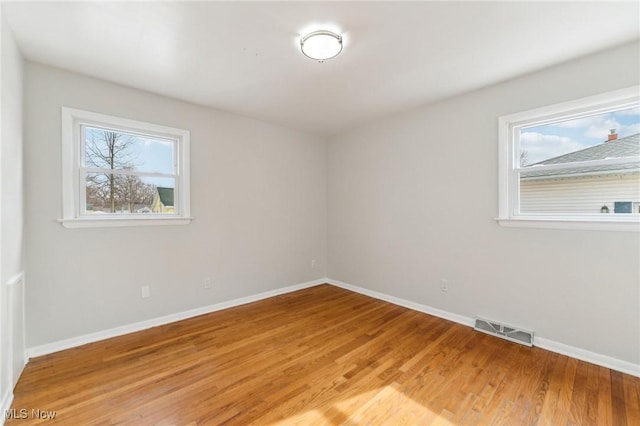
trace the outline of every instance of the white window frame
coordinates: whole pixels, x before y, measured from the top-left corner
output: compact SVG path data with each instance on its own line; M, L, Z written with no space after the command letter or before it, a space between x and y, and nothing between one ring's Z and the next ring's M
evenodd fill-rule
M62 107L62 203L63 217L58 220L64 227L72 228L141 226L172 225L183 225L191 222L190 211L190 187L189 154L190 132L185 130L103 114L66 107ZM176 146L174 159L175 163L175 184L174 213L158 215L147 214L105 215L96 216L82 214L86 201L84 190L84 176L81 172L84 149L84 142L81 137L81 126L91 126L104 127L131 133L158 137L175 141Z
M629 231L640 232L640 217L636 215L619 215L609 214L575 215L520 213L519 209L520 183L520 149L519 142L520 130L523 128L554 123L622 109L640 106L640 85L580 99L499 117L499 215L496 219L500 225L512 227L571 229ZM536 171L573 168L586 165L621 164L640 161L640 156L622 159L613 159L557 165L541 165L536 167Z

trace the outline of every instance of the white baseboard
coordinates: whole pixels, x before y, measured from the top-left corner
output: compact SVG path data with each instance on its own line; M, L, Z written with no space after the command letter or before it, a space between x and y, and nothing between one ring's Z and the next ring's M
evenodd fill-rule
M245 304L265 299L271 297L327 283L345 289L417 311L455 322L466 326L473 327L475 320L471 318L429 306L328 278L324 278L300 284L286 287L195 309L148 320L89 334L30 348L26 351L30 358L43 355L138 331ZM635 376L640 378L640 364L636 364L561 343L538 336L534 336L534 346Z
M358 293L365 295L397 305L445 319L468 326L474 326L474 320L470 318L432 307L392 296L386 294L371 290L349 284L339 281L327 278L326 282L332 285Z
M534 346L604 367L638 377L640 377L640 364L633 363L568 345L534 335ZM445 319L468 326L473 327L475 322L473 318L468 317L456 314L426 305L417 303L378 292L339 281L327 278L326 282L332 285L365 295L397 305Z
M7 302L6 307L8 312L6 317L7 321L8 340L6 365L7 369L8 381L12 389L16 384L26 364L26 352L25 343L26 339L25 302L25 289L24 272L20 272L12 277L6 282L7 292ZM17 370L15 369L14 360L17 351L23 365ZM21 326L18 331L19 335L15 334L15 322L18 318ZM19 297L21 303L16 303L16 297ZM19 345L15 344L17 339Z
M283 294L292 292L326 283L326 279L319 279L313 281L281 288L253 295L181 312L130 324L97 332L71 338L34 347L27 349L28 357L31 358L48 354L94 342L131 333L213 312L246 304Z
M612 369L624 373L638 377L640 377L640 365L601 354L568 345L541 337L534 336L534 346L574 358L580 360Z
M7 390L3 396L2 399L0 409L1 407L0 424L0 425L4 425L6 418L6 414L11 407L13 400L14 395L11 389L7 389Z

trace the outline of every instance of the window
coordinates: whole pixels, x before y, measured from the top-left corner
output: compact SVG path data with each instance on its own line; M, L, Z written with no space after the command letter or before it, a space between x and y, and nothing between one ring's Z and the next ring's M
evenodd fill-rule
M189 131L63 107L62 112L63 183L63 217L60 221L67 227L130 226L140 225L185 224L190 222L189 167Z
M499 224L507 226L618 230L640 231L640 100L640 87L634 87L574 101L510 115L499 118Z

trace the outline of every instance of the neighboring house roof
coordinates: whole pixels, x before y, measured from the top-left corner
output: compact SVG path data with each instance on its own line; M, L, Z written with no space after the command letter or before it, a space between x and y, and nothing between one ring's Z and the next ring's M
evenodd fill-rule
M174 188L157 187L158 195L162 204L167 207L172 206L174 206Z
M609 158L619 158L640 156L640 133L629 136L601 143L601 144L553 158L527 166L530 170L523 171L520 175L524 178L554 177L571 175L600 174L615 172L630 172L640 170L639 164L612 165L588 166L567 170L535 171L535 166L542 165L575 163L576 162L602 160Z

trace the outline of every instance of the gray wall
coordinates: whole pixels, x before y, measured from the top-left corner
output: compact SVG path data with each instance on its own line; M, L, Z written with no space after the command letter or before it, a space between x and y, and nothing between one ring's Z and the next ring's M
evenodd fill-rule
M0 6L0 36L1 40L0 77L1 110L0 123L0 215L1 219L0 240L0 373L0 397L3 406L7 401L16 381L24 366L23 304L22 299L24 281L21 277L23 273L23 171L22 150L23 142L22 127L23 96L22 89L23 60L14 40L12 32L6 23ZM8 408L0 405L0 409Z
M468 317L480 316L533 329L541 337L636 364L640 364L640 242L639 233L503 228L493 220L498 215L498 144L497 121L499 116L639 84L639 44L627 45L379 121L359 129L328 140L328 276L334 279ZM449 279L449 292L440 292L440 278Z
M113 84L27 61L25 68L25 115L26 235L28 272L27 321L28 348L279 288L325 277L326 193L326 144L322 138ZM185 226L133 227L102 229L66 229L55 221L61 217L61 124L60 109L65 106L186 129L191 132L191 210L194 221ZM139 294L141 285L151 286L151 297L143 300ZM203 290L203 278L213 277L213 290ZM318 267L311 270L311 259L317 259Z

